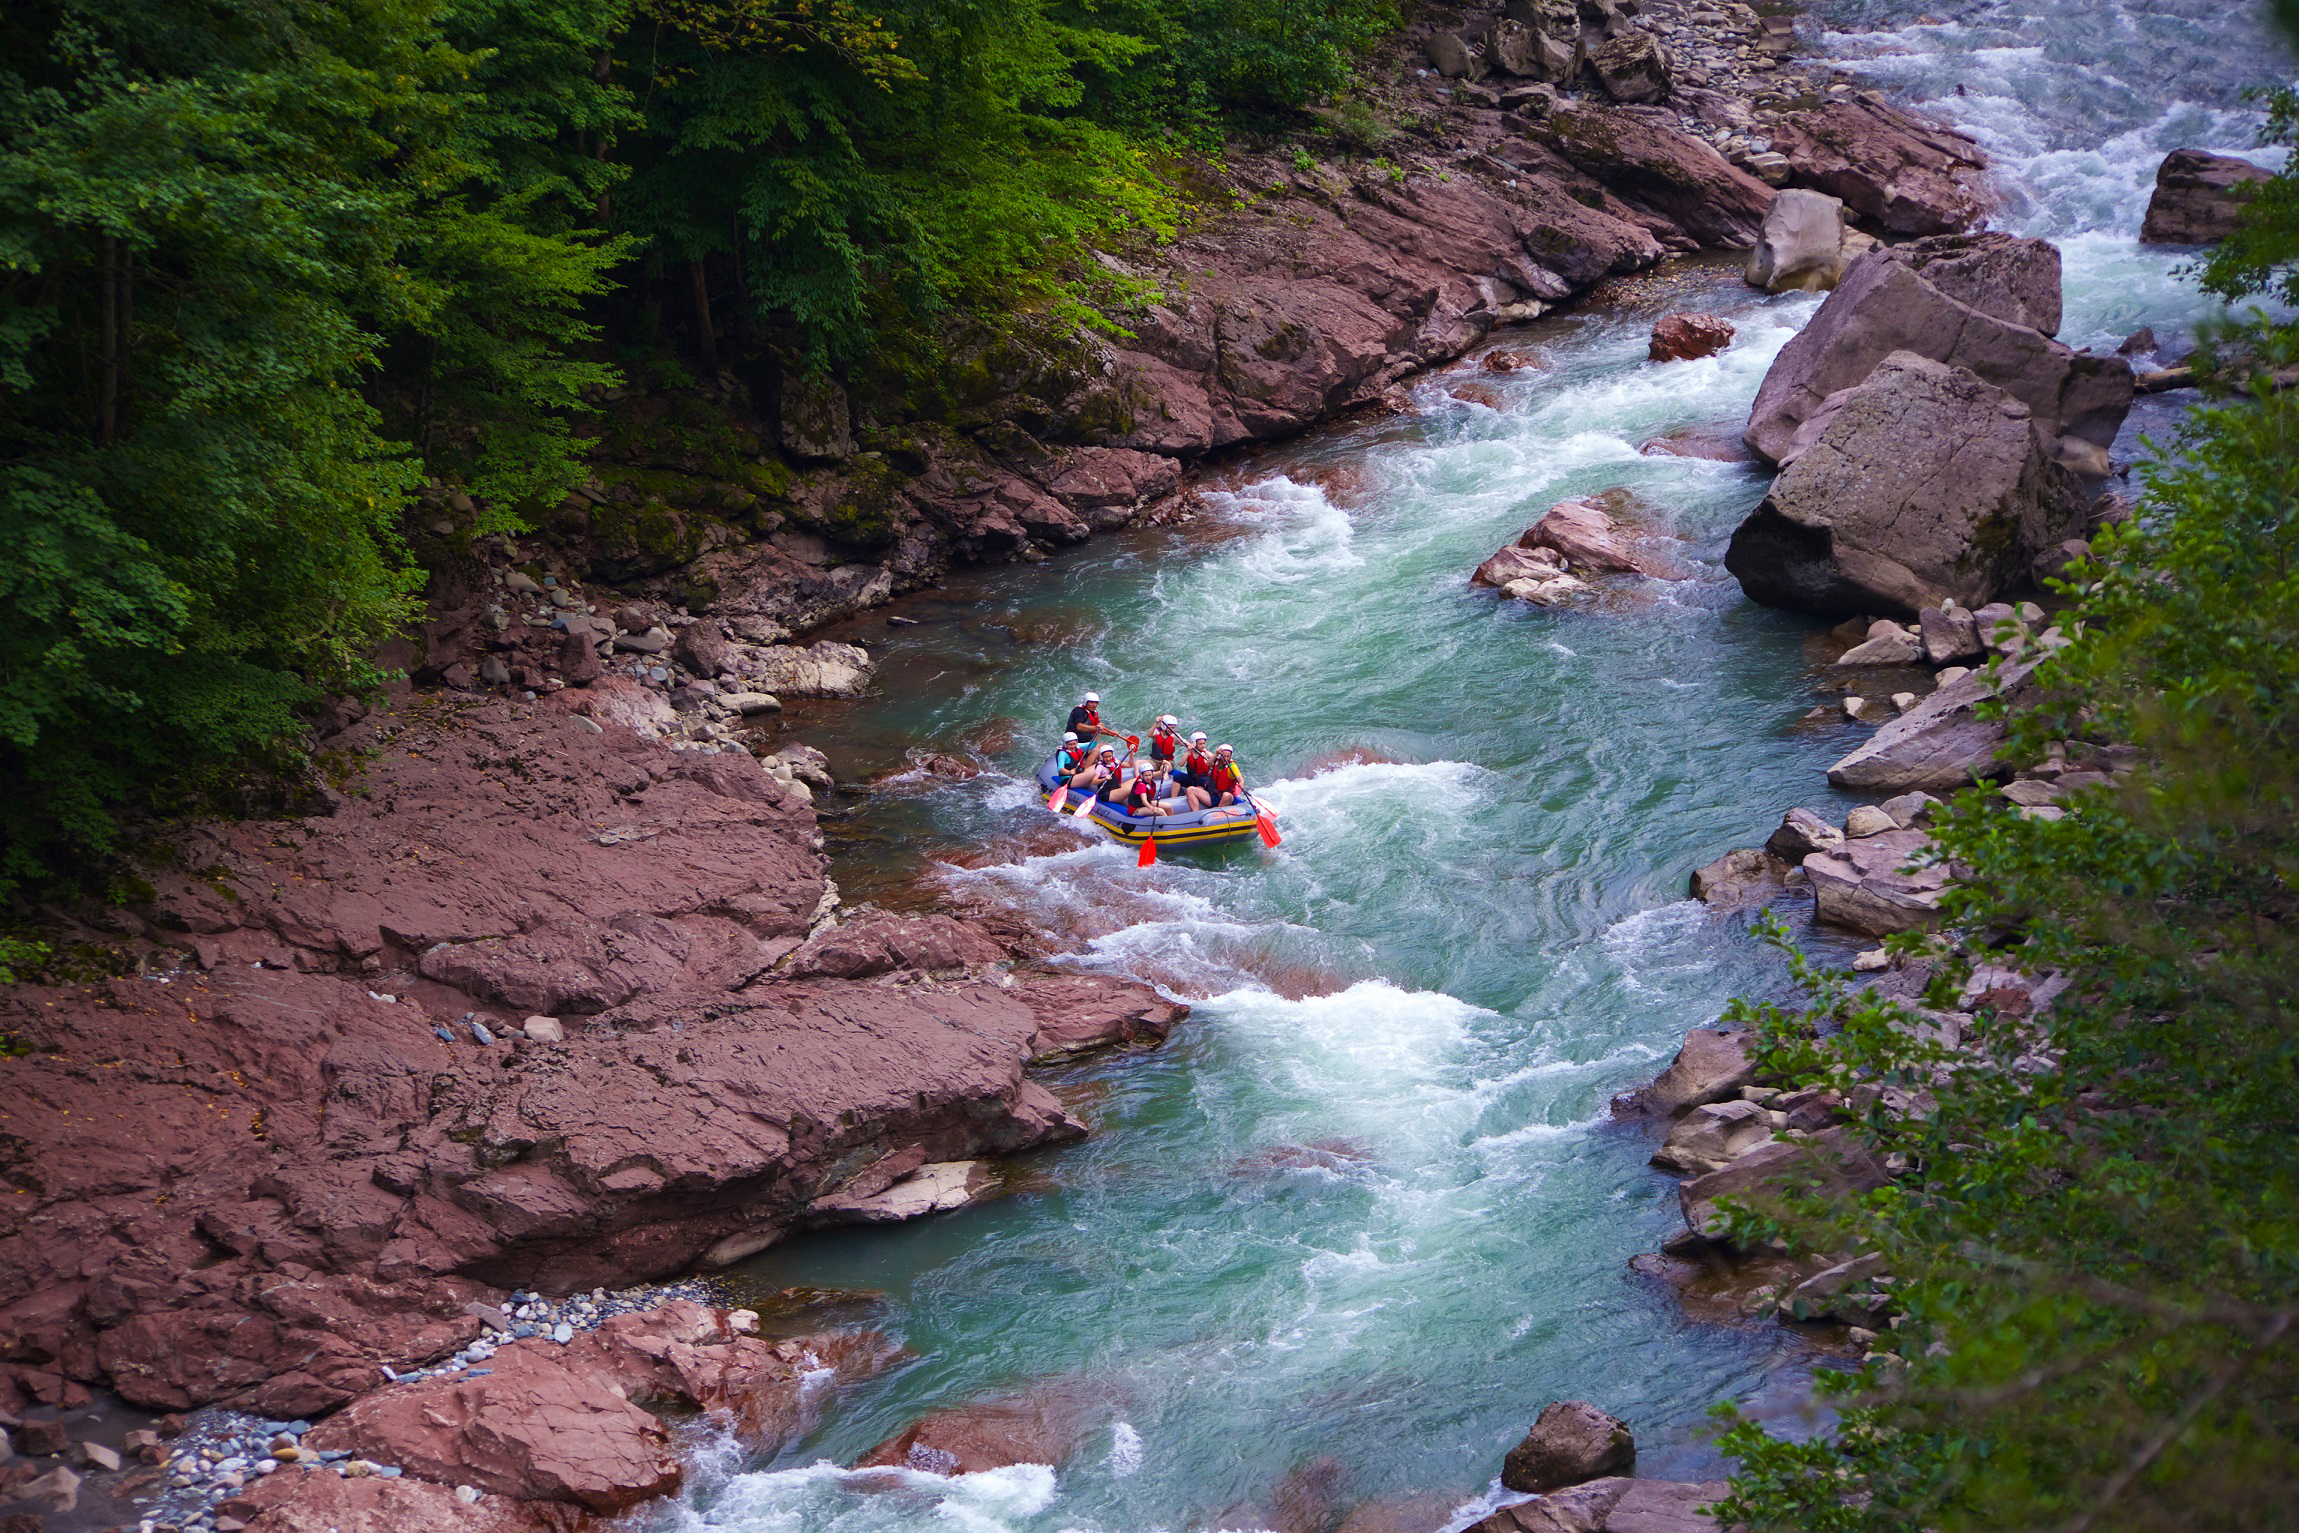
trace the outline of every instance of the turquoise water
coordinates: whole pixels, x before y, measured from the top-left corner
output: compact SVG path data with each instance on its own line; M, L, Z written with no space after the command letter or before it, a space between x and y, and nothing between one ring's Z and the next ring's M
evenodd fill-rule
M1086 1145L1031 1160L1014 1196L926 1223L794 1240L745 1264L741 1283L871 1290L917 1360L840 1398L820 1430L769 1464L719 1444L662 1526L839 1533L917 1529L1105 1533L1253 1526L1281 1476L1331 1458L1340 1507L1427 1495L1422 1526L1461 1526L1488 1507L1500 1458L1547 1399L1590 1398L1633 1423L1647 1474L1717 1474L1701 1425L1711 1401L1754 1397L1778 1414L1805 1358L1777 1327L1699 1327L1625 1267L1676 1223L1674 1182L1644 1165L1651 1143L1606 1110L1734 995L1776 991L1780 972L1739 919L1714 917L1682 898L1689 869L1763 835L1791 803L1842 810L1820 775L1858 732L1797 722L1815 700L1811 623L1749 605L1719 567L1724 540L1764 487L1747 466L1647 448L1735 437L1762 371L1816 300L1759 297L1713 263L1627 285L1593 308L1499 338L1540 365L1504 375L1464 366L1419 382L1413 408L1228 466L1195 524L1094 543L1047 566L974 573L895 609L920 626L851 625L881 660L879 698L793 711L791 734L826 747L841 778L895 778L831 808L833 848L850 897L895 897L913 879L955 908L1015 912L1079 965L1148 978L1197 1006L1163 1051L1083 1065L1053 1082L1098 1129ZM2175 336L2202 311L2168 276L2177 258L2128 239L2164 136L2170 100L2102 86L2052 50L2124 8L1966 7L1952 26L1827 36L1826 45L1896 88L1937 97L1997 31L2050 39L2030 60L1996 58L1973 123L2005 156L2006 220L2068 241L2072 341L2147 322ZM1134 867L1133 854L1047 818L1026 780L1085 686L1130 730L1164 710L1239 746L1249 778L1280 811L1285 844ZM1585 610L1533 611L1467 588L1468 571L1563 496L1612 490L1687 579L1626 582ZM1098 1401L1064 1462L957 1477L837 1469L930 1409L1052 1383ZM2200 67L2170 81L2223 145L2246 130L2232 91L2242 23L2192 6ZM1683 307L1727 313L1741 330L1720 357L1655 367L1643 358L1651 318ZM989 770L959 785L898 775L905 747L975 755ZM1827 13L1847 30L1914 13L1872 5ZM2128 7L2139 49L2168 10Z

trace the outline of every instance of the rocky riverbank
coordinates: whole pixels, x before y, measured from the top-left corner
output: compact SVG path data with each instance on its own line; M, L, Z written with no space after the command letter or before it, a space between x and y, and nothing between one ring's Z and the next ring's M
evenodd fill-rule
M1962 225L1980 209L1970 145L1784 60L1781 35L1742 6L1468 12L1403 40L1429 58L1371 96L1361 151L1328 157L1244 149L1208 175L1213 216L1139 273L1159 293L1118 340L1069 334L1010 339L968 361L933 408L848 383L757 391L730 374L695 395L622 396L593 481L531 537L470 536L482 507L438 485L423 523L434 575L425 627L398 656L419 685L328 719L318 741L331 769L298 814L186 829L95 938L141 957L141 970L7 994L0 1025L21 1048L0 1139L11 1195L0 1237L0 1403L47 1453L50 1417L105 1387L154 1412L225 1406L268 1433L131 1466L194 1528L570 1527L678 1483L676 1441L651 1411L704 1411L763 1447L799 1434L822 1392L887 1362L864 1331L763 1343L732 1313L684 1300L613 1315L604 1290L737 1259L803 1227L953 1208L990 1185L982 1161L1076 1138L1084 1128L1030 1069L1092 1048L1155 1044L1182 1012L1137 985L1047 971L976 924L841 908L811 803L830 781L801 745L754 760L747 732L789 697L852 695L869 684L867 651L795 639L971 560L1025 559L1159 511L1185 513L1185 474L1217 453L1379 404L1396 380L1666 254L1756 246L1786 184L1838 199L1871 237ZM64 1516L77 1488L21 1456L5 1484ZM1572 560L1600 529L1565 519L1539 544Z

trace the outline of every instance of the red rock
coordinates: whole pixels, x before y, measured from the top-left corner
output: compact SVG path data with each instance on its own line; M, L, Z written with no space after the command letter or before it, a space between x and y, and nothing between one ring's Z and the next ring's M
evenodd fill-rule
M681 1300L652 1312L616 1316L564 1346L536 1339L499 1348L482 1378L438 1377L370 1394L312 1430L306 1442L322 1451L345 1449L376 1461L401 1465L414 1477L525 1500L571 1502L609 1514L675 1488L682 1474L663 1424L643 1406L701 1408L716 1414L770 1452L812 1423L806 1373L816 1367L832 1367L850 1383L870 1375L898 1353L880 1337L869 1333L770 1342L732 1332L722 1312Z
M1985 160L1973 141L1949 129L1902 114L1873 92L1863 93L1786 117L1771 129L1772 149L1788 158L1791 182L1837 196L1858 216L1889 234L1928 235L1966 229L1987 207L1977 179Z
M1716 316L1695 314L1670 314L1655 323L1649 343L1649 358L1654 361L1689 360L1711 355L1727 348L1737 330L1729 321Z
M1500 1476L1504 1487L1521 1492L1545 1493L1630 1470L1636 1457L1633 1436L1625 1423L1585 1401L1561 1401L1544 1406L1528 1435L1508 1453Z
M1770 187L1727 161L1711 145L1644 116L1617 109L1585 105L1552 115L1533 130L1536 139L1635 209L1675 226L1694 248L1745 249L1753 247L1775 194Z
M623 733L593 734L550 708L421 700L374 713L338 738L375 755L356 791L328 818L198 828L185 864L213 874L163 877L149 917L205 957L205 971L0 996L0 1025L36 1044L10 1071L24 1145L8 1220L0 1234L1 1327L9 1387L54 1397L109 1376L131 1402L178 1410L222 1400L288 1417L333 1409L396 1369L441 1357L477 1333L464 1307L509 1286L622 1284L756 1251L791 1229L810 1203L894 1154L948 1161L1013 1152L1082 1132L1023 1068L1033 1053L1157 1037L1172 1011L1141 986L1067 978L1042 1016L1030 976L893 989L810 976L725 988L798 945L823 890L811 808L739 754L674 753ZM529 1008L504 997L571 1003L552 1015L594 1015L558 1045L474 1045L461 1017L480 1010L505 1034ZM1003 950L953 922L880 950L895 963L1002 960Z
M931 972L965 971L997 963L1009 957L1005 949L962 923L945 916L911 916L876 912L825 929L810 937L785 963L781 972L790 977L825 976L840 979L860 979L903 969Z
M1548 549L1564 556L1576 573L1634 573L1673 579L1659 562L1631 548L1599 499L1588 497L1559 502L1548 510L1539 521L1521 535L1516 546L1521 549Z

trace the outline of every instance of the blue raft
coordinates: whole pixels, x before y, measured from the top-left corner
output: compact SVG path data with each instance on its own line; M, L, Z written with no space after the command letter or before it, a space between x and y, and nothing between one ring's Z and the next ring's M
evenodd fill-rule
M1133 816L1106 802L1096 801L1087 817L1115 840L1135 847L1154 836L1160 848L1222 844L1250 839L1258 833L1256 804L1249 798L1245 804L1194 812L1152 816ZM1058 753L1045 759L1036 774L1041 794L1050 802L1061 781L1056 769ZM1078 790L1071 790L1064 813L1074 812ZM1275 819L1275 811L1261 805L1259 811Z

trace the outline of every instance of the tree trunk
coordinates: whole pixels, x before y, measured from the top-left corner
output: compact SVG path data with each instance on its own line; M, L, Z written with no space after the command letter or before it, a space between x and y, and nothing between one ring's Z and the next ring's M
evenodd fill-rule
M706 378L714 378L718 372L717 351L713 326L707 273L704 260L699 257L689 261L696 320Z

